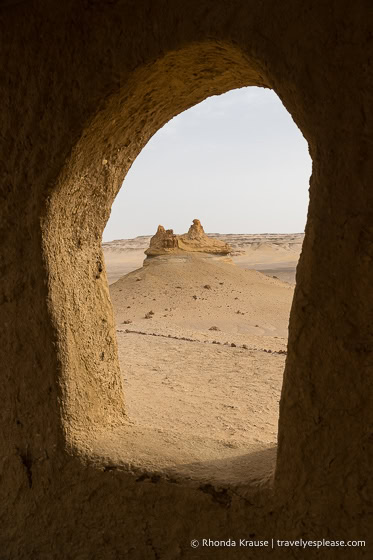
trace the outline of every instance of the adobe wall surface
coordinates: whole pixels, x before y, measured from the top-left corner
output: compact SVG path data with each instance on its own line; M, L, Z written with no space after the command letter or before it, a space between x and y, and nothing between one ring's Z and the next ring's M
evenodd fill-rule
M308 551L308 558L368 558L372 553L372 329L373 311L372 68L372 14L368 0L329 2L230 0L166 0L68 1L7 1L0 5L1 108L0 187L1 420L0 553L5 559L228 558L227 549L191 549L190 539L224 537L367 539L366 549ZM260 472L235 486L182 478L131 460L131 429L127 420L116 349L115 332L101 248L101 236L116 194L128 169L149 138L170 118L209 96L249 84L274 88L308 142L313 162L308 219L290 322L289 346L280 411L278 456L273 484L259 485ZM289 558L289 550L261 550L253 558ZM247 457L248 473L254 473L252 466L264 458ZM235 558L249 558L245 548L230 551ZM304 558L302 550L292 549L292 558Z

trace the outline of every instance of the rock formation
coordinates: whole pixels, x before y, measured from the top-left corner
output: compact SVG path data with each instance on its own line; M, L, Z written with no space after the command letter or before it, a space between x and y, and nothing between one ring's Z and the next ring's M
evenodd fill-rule
M178 244L177 235L174 234L172 229L165 230L165 228L161 225L159 225L156 234L151 238L149 247L144 253L149 256L154 256L164 254L178 249Z
M194 218L193 223L186 234L178 235L174 234L172 229L167 230L161 225L159 225L156 234L151 238L149 247L144 253L149 257L151 257L168 254L177 254L185 252L206 253L220 255L226 255L230 253L232 249L227 243L211 238L207 236L199 220Z

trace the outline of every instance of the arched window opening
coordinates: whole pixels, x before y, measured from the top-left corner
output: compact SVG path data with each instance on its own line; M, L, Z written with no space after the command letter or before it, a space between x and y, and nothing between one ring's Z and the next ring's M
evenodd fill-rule
M115 201L102 240L110 292L115 316L119 354L130 422L166 449L168 444L179 451L178 463L218 460L276 448L278 409L287 344L287 327L295 280L295 270L301 249L308 201L307 187L312 165L306 142L273 90L248 87L210 98L180 114L157 132L135 160Z

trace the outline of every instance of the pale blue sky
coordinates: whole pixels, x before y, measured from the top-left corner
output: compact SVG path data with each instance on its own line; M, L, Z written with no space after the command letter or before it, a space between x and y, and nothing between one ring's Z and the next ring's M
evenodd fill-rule
M194 218L200 219L206 232L233 233L291 233L304 231L308 202L308 191L311 163L306 141L275 93L262 88L248 87L211 97L174 118L155 134L135 160L113 205L111 215L103 235L104 241L154 234L159 224L178 233L186 232Z

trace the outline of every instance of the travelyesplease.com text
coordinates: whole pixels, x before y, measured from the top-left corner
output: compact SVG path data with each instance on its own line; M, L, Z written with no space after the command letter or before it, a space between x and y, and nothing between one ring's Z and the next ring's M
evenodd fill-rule
M354 547L365 547L365 540L331 540L327 539L309 540L303 538L291 540L275 539L261 540L245 539L247 538L238 539L216 540L203 538L201 539L192 539L191 544L192 548L205 547L229 547L266 548L281 548L286 547L309 548Z

